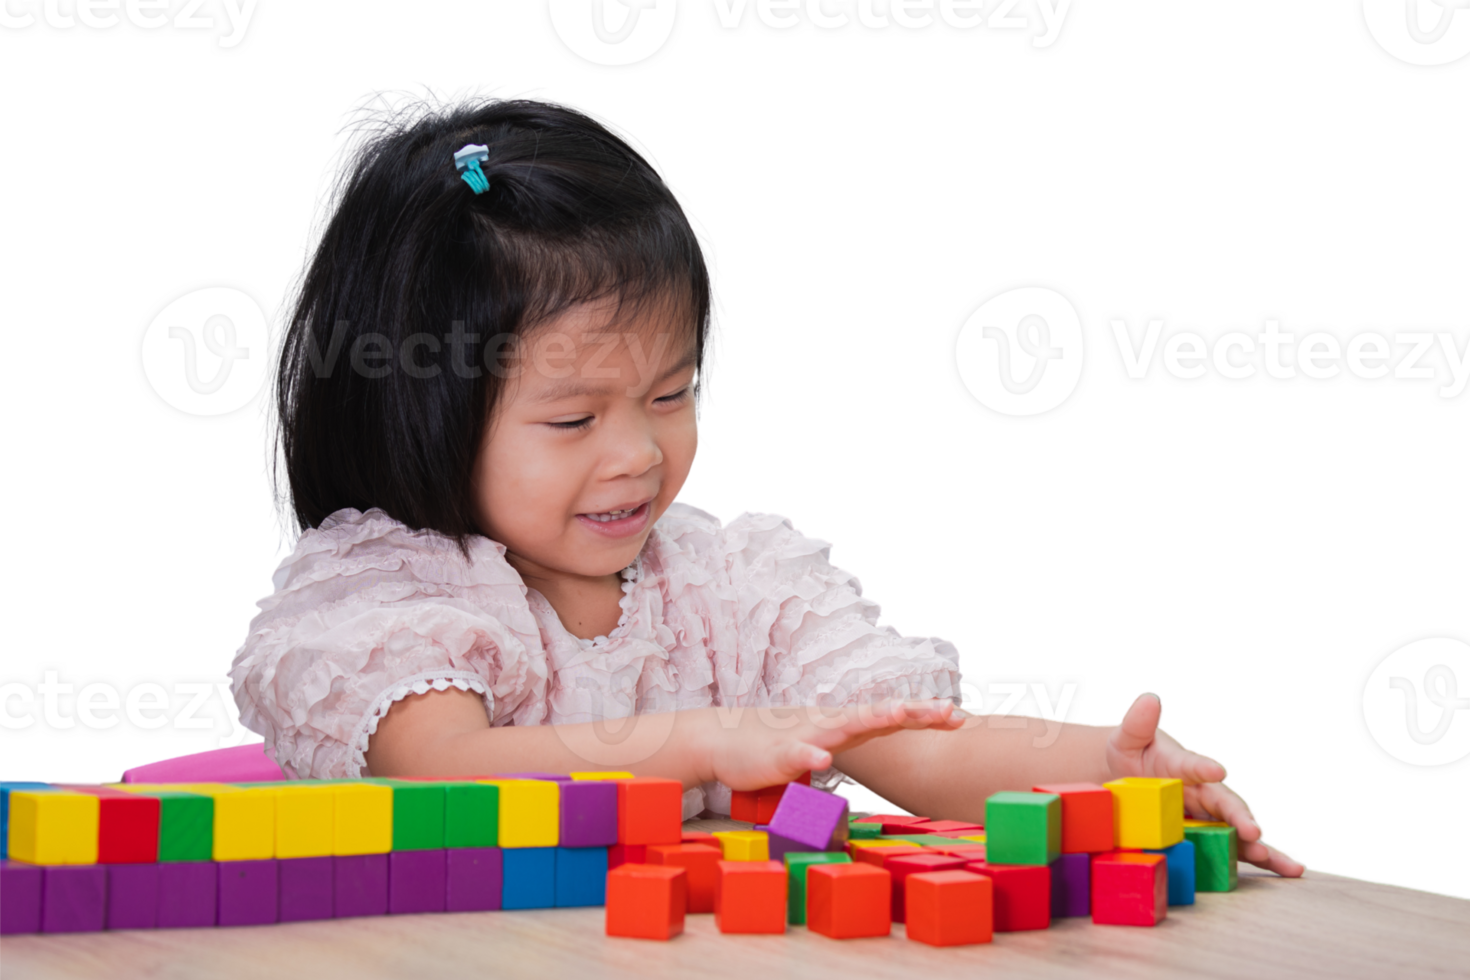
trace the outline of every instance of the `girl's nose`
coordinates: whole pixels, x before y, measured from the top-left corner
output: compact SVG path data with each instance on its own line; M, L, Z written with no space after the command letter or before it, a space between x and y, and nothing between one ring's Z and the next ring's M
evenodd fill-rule
M625 425L609 427L610 445L606 460L607 477L640 476L662 463L664 457L652 427L645 424L631 422Z

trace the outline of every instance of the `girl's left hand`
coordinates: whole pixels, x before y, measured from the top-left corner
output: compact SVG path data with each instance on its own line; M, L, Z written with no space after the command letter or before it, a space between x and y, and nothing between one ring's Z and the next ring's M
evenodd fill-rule
M1106 751L1106 762L1114 778L1126 776L1176 778L1183 780L1186 813L1201 819L1217 819L1227 821L1237 829L1241 859L1286 877L1299 877L1305 866L1261 841L1262 831L1245 802L1224 784L1225 770L1218 762L1185 749L1171 737L1158 729L1162 703L1156 695L1143 694L1133 703L1121 723L1109 736Z

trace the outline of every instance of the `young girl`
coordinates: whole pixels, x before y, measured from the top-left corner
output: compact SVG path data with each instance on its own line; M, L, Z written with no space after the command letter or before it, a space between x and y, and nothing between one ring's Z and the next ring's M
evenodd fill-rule
M582 113L540 102L501 101L423 113L382 129L358 151L298 294L280 358L277 390L280 454L301 539L279 570L230 672L242 718L291 776L440 775L619 769L682 780L686 815L729 812L729 791L786 782L809 770L828 788L847 775L914 813L978 820L992 791L1138 775L1181 777L1190 812L1227 819L1239 829L1243 859L1291 876L1303 868L1267 845L1244 803L1221 783L1225 770L1158 731L1159 699L1142 695L1115 729L967 716L958 709L957 651L941 639L904 637L884 626L854 577L828 563L828 548L775 515L745 514L728 523L675 501L696 455L696 399L710 322L710 281L693 229L658 174L628 145Z

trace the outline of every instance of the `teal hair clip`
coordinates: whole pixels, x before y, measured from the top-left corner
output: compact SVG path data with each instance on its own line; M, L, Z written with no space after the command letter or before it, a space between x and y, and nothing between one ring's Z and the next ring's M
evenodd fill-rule
M488 161L488 147L484 145L468 144L453 154L453 160L461 177L477 195L488 190L489 183L480 166L482 161Z

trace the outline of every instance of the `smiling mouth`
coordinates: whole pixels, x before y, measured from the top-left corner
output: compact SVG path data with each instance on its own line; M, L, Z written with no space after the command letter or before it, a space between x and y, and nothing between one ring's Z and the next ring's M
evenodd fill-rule
M650 499L635 505L602 512L588 512L575 515L580 519L610 531L624 529L636 524L641 524L650 511L652 500Z
M638 507L634 507L598 513L589 513L580 515L599 522L608 522L625 518L635 513L644 504Z

